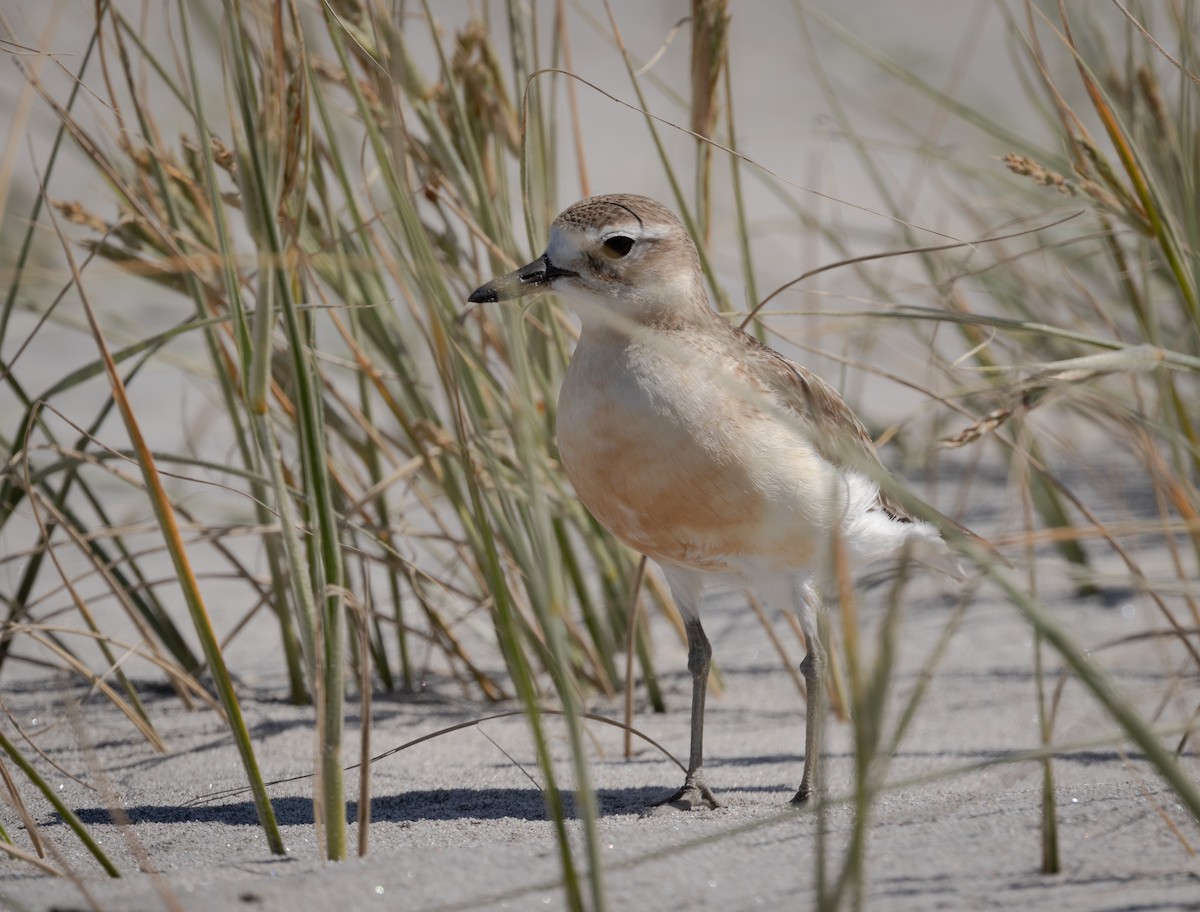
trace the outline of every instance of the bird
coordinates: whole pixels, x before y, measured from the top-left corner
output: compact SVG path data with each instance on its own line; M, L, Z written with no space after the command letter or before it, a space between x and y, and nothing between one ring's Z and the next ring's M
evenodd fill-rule
M580 333L559 392L556 430L560 460L577 496L606 531L659 565L683 620L692 682L690 751L684 786L657 804L687 810L720 806L703 770L704 713L712 648L701 621L701 592L711 582L729 582L754 591L776 607L794 609L807 644L800 668L807 688L803 770L793 804L807 803L816 785L823 713L826 651L820 639L821 587L834 582L834 539L857 564L905 553L956 576L960 569L936 525L912 514L880 479L887 475L865 426L831 385L729 322L711 307L696 245L679 218L663 204L639 194L609 194L585 198L563 210L550 224L547 249L536 260L475 290L468 299L473 307L551 291L578 314Z

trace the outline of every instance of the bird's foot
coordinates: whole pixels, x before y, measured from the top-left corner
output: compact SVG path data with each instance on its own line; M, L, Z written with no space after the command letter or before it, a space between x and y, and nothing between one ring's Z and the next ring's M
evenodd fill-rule
M715 809L721 806L711 789L701 781L689 779L677 792L651 806L647 813L652 815L668 813L671 809L689 811L699 808Z
M796 795L792 798L790 803L794 806L799 807L804 806L810 800L810 789L805 786L801 786Z

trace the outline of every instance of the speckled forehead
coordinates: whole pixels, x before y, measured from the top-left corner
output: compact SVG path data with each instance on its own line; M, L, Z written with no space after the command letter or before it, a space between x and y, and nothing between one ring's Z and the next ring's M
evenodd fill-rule
M654 201L638 197L608 196L586 199L568 208L554 220L553 227L581 232L636 228L641 236L663 235L679 229L678 219L668 210Z

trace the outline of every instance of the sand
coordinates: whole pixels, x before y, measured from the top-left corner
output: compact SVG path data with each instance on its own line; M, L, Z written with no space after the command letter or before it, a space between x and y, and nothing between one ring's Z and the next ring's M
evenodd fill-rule
M558 853L526 724L520 716L490 721L427 741L374 764L368 855L338 864L321 861L307 779L270 788L288 851L284 858L270 855L247 795L196 801L244 784L236 753L214 712L186 710L161 688L148 693L148 707L170 750L158 755L105 700L91 696L77 714L64 709L87 695L76 685L28 675L3 688L8 708L49 757L98 791L38 764L119 865L123 877L108 879L42 799L22 789L39 824L81 883L43 875L12 859L0 867L0 908L26 912L90 908L84 889L103 910L187 909L334 910L565 909ZM1040 874L1041 765L1013 758L1039 745L1030 628L992 588L983 588L963 614L871 813L862 893L866 909L1044 909L1067 910L1200 908L1200 870L1187 847L1200 843L1196 825L1135 749L1111 736L1115 727L1076 680L1065 681L1054 724L1054 740L1065 748L1054 764L1063 871ZM725 687L710 700L706 747L708 780L725 804L720 810L641 816L644 807L679 784L679 769L647 744L626 761L618 730L593 723L589 771L600 800L604 885L610 909L801 909L813 906L818 875L817 814L787 808L799 776L804 702L739 593L715 592L705 611ZM312 769L312 711L287 704L277 671L265 657L258 675L243 670L240 691L265 777L280 780ZM1076 599L1064 573L1043 573L1042 599L1088 649L1162 624L1146 598L1110 590L1108 599ZM1129 699L1148 713L1167 700L1164 722L1187 715L1188 692L1168 696L1182 667L1178 648L1160 639L1143 639L1093 653ZM448 682L434 682L419 696L377 696L373 752L504 709L462 699ZM891 692L894 720L955 611L954 590L918 579L905 601L899 659ZM635 724L680 757L686 756L689 684L683 647L661 623L654 633L670 706L664 715L640 709ZM835 878L853 822L847 803L854 772L851 725L830 723L824 774L832 805L825 819L826 877ZM887 589L867 592L860 608L868 644L872 643ZM569 751L559 723L550 722L561 782L570 783ZM2 808L4 826L24 848L29 844L12 809ZM131 822L125 830L111 822L105 788ZM348 722L347 755L357 751L358 718ZM620 705L598 702L590 710L619 718ZM1190 748L1181 761L1194 772L1197 755Z

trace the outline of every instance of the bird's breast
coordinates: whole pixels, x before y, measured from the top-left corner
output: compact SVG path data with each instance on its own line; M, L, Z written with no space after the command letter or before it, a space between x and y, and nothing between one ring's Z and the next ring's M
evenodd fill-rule
M809 448L789 438L718 377L696 382L697 371L677 372L668 365L623 349L607 350L580 344L568 370L558 402L558 441L562 462L579 498L602 525L629 546L657 560L723 572L747 554L787 567L805 566L819 547L836 492L830 490L828 466ZM804 477L812 479L812 490L805 490Z

